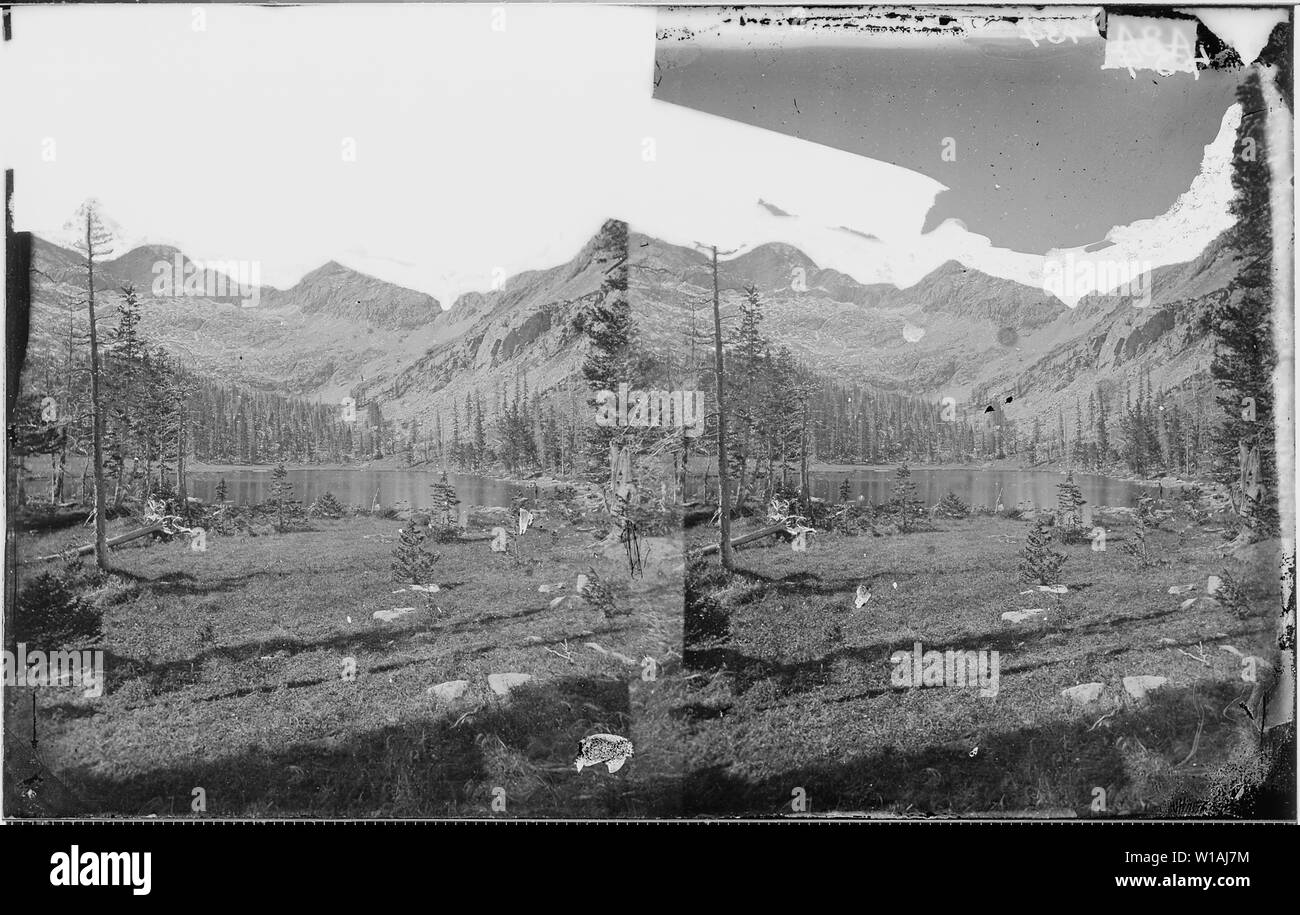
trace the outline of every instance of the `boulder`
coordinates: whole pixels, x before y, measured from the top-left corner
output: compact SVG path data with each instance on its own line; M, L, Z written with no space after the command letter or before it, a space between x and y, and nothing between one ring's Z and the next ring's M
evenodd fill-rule
M1049 612L1044 608L1035 608L1031 609L1014 611L1008 611L1001 614L1002 621L1016 623L1039 619L1046 615Z
M399 618L415 611L414 607L408 608L399 608L391 610L383 610L374 612L371 618L385 622L392 622Z
M428 687L427 693L442 702L451 702L461 697L468 687L468 680L451 680Z
M1136 700L1142 701L1149 693L1166 685L1168 681L1165 677L1147 675L1123 677L1123 684L1126 691Z
M1104 689L1104 684L1099 682L1091 682L1063 689L1061 695L1080 705L1086 705L1096 701Z
M532 675L512 672L506 673L489 674L488 680L490 688L499 696L507 696L511 690L533 679Z

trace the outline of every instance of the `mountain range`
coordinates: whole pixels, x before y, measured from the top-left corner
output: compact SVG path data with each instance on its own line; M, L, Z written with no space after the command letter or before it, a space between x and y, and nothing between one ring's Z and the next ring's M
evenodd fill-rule
M1003 394L1015 394L1009 418L1067 411L1099 386L1118 388L1126 378L1149 371L1154 388L1177 389L1209 366L1211 343L1197 327L1203 310L1226 292L1234 260L1222 235L1193 261L1156 269L1151 276L1151 304L1136 308L1132 298L1091 294L1072 308L1040 289L987 275L950 260L910 287L860 283L844 273L823 268L790 244L766 244L718 264L724 327L731 326L748 284L759 290L766 334L826 376L936 400L948 396L972 405ZM196 371L222 381L329 402L353 394L361 404L377 397L389 418L431 421L471 394L481 395L490 417L494 390L524 382L532 392L566 388L580 400L584 338L572 327L575 314L596 298L606 271L599 232L567 263L510 277L497 290L462 294L448 310L433 298L329 261L286 290L260 286L255 308L235 296L154 296L155 263L189 260L174 247L140 246L99 265L99 288L134 285L143 304L141 330ZM693 321L701 336L711 330L712 271L707 254L634 232L629 233L629 292L640 345L662 365L680 364ZM52 343L67 325L61 303L50 293L55 280L78 284L78 254L43 239L35 239L32 341Z

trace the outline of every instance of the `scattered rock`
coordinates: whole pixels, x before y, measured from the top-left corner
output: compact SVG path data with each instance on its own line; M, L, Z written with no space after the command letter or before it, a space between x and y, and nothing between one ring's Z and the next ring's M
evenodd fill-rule
M453 680L437 684L428 688L426 692L440 701L451 702L461 697L467 689L469 684L467 680Z
M1086 705L1096 701L1104 689L1104 684L1099 682L1091 682L1063 689L1061 695L1080 705Z
M521 673L500 673L489 675L488 680L490 688L499 696L507 696L512 689L532 680L532 675Z
M382 610L374 612L373 618L385 622L392 622L397 619L410 613L414 612L415 608L410 607L406 608L399 608L391 610Z
M1143 700L1149 693L1166 685L1168 681L1165 677L1147 675L1139 676L1123 677L1123 684L1126 691L1136 700Z
M1044 608L1034 608L1030 609L1017 611L1008 611L1001 614L1002 621L1016 623L1039 618L1049 612Z

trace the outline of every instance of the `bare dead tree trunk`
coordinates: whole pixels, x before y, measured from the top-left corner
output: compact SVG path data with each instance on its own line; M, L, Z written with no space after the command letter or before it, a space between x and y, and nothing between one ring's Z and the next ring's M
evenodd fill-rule
M725 376L720 317L720 301L716 244L712 249L714 340L718 419L717 426L717 438L720 516L720 561L723 568L729 571L734 568L734 558L731 539L731 503L727 457Z
M95 309L94 282L94 241L92 237L92 218L88 212L86 225L87 285L90 353L91 357L91 373L90 377L92 426L95 523L95 554L97 566L102 570L108 571L108 551L106 529L106 509L105 476L103 468L103 425L100 398L100 366Z

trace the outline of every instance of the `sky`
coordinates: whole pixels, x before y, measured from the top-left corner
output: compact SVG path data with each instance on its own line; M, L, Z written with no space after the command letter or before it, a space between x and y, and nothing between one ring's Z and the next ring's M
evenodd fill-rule
M1181 130L1157 130L1167 156L1148 194L1111 187L1125 202L1098 215L1072 184L1055 195L1063 226L1089 219L1086 232L1000 232L984 184L963 178L1001 141L1007 188L1017 184L1015 132L1027 129L1005 91L953 91L953 79L926 81L925 60L954 60L923 45L892 50L912 62L897 87L971 106L966 124L985 127L977 144L959 140L957 168L944 172L899 151L898 138L947 127L913 106L862 102L853 130L866 146L816 133L846 118L835 98L869 97L878 67L797 38L766 82L748 76L753 54L724 69L722 80L679 68L667 85L656 65L656 32L670 12L626 7L516 6L165 7L14 7L14 40L0 45L0 83L10 88L0 140L0 165L16 168L16 227L51 236L89 195L136 241L175 244L196 260L258 260L264 282L284 288L330 259L438 297L445 307L461 292L488 289L495 277L565 263L612 217L671 242L745 249L766 241L787 241L864 282L885 280L908 285L953 256L988 272L1032 283L1047 251L1113 235L1167 263L1191 258L1226 225L1225 143L1230 154L1235 112L1221 78L1143 75L1174 88L1140 91L1138 99L1174 98L1192 118ZM811 80L801 129L775 126L764 111L746 117L737 105L785 107L784 89ZM985 53L966 51L972 82L992 72ZM1074 164L1086 161L1087 131L1065 138ZM840 75L826 74L808 54L840 54ZM1057 130L1099 106L1055 112ZM1108 147L1097 152L1099 181L1116 154ZM1135 121L1128 115L1101 135L1111 140ZM1073 48L1069 74L1087 71ZM1097 85L1131 78L1111 71Z

